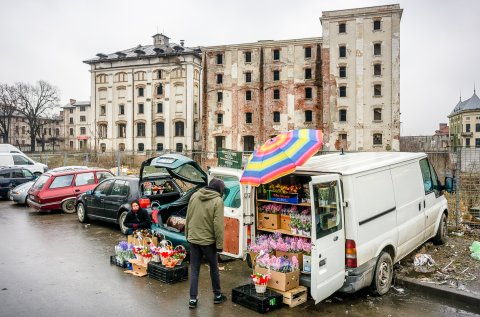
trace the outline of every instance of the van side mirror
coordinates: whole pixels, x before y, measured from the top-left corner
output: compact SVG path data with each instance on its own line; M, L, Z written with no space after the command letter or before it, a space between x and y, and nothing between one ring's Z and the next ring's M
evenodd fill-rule
M456 186L455 181L453 177L445 177L444 187L445 189L448 193L452 193L455 192Z

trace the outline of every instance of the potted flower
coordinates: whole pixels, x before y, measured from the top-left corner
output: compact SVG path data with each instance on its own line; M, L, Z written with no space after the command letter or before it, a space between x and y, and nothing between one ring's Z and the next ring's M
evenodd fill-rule
M280 213L283 207L279 204L271 203L273 204L267 204L260 206L258 216L258 228L276 229L280 229Z
M256 292L261 294L266 292L267 284L271 279L271 274L266 274L258 273L258 272L251 275L251 277L254 283Z
M298 259L294 256L291 260L285 257L280 257L270 256L269 254L265 254L257 258L257 264L255 268L255 273L265 274L271 274L271 280L267 282L267 287L282 291L287 291L299 286L299 281L300 275Z

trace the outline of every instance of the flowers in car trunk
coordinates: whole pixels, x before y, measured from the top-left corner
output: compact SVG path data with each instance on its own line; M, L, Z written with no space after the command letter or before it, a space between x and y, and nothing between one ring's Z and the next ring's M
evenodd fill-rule
M279 272L284 273L292 272L298 270L299 270L299 265L297 257L293 256L291 260L286 257L281 257L271 256L268 254L263 254L257 258L257 262L256 262L259 267Z
M266 253L268 253L272 251L272 247L270 246L269 239L269 235L263 234L265 235L258 235L255 240L255 241L250 244L249 249L250 252L261 253L261 252Z
M259 211L264 213L275 214L280 214L283 208L282 205L278 204L273 204L273 203L271 204L266 204L259 207Z

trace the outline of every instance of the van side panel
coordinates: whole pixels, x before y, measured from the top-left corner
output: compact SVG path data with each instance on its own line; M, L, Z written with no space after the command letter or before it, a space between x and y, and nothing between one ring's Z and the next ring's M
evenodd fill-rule
M382 170L356 177L354 181L354 203L353 207L357 218L358 233L356 238L357 254L357 262L359 266L377 256L379 252L379 248L384 246L386 242L396 245L397 237L395 203L393 187L391 175L389 170Z
M424 241L425 217L422 202L424 198L424 192L422 184L422 180L419 166L417 162L397 167L391 169L394 188L397 210L398 238L398 246L396 260L403 258L409 252Z

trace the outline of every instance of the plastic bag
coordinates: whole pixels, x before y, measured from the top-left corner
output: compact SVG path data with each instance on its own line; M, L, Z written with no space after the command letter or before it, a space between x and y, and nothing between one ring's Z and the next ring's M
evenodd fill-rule
M470 247L471 255L471 257L475 259L476 260L480 260L480 242L476 241L474 241Z
M426 265L428 266L432 266L436 263L435 262L431 256L427 254L417 254L415 255L414 264L416 266L422 266Z

